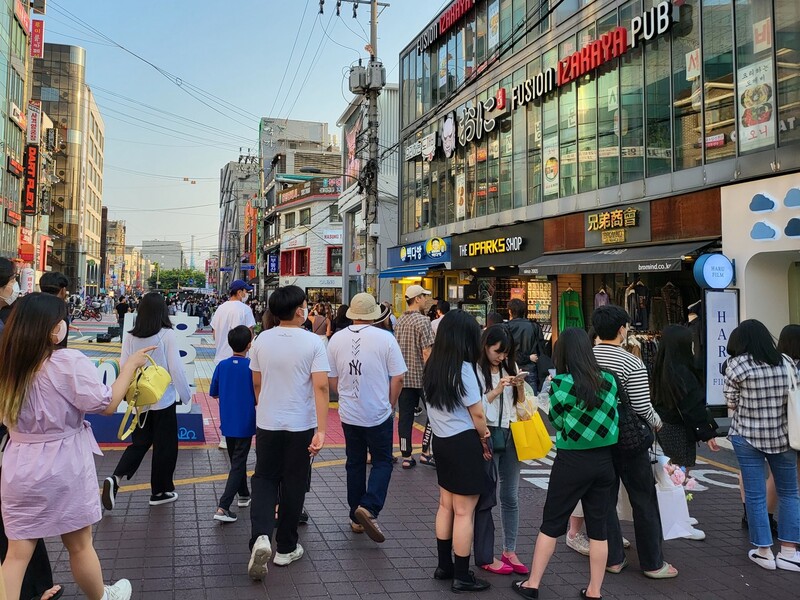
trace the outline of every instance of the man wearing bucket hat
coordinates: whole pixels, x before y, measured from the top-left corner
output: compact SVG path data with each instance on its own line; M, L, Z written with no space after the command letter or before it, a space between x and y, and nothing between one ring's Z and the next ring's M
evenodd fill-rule
M339 413L345 438L346 450L347 497L350 510L350 526L354 533L366 532L371 539L380 543L386 539L377 522L377 518L385 502L392 471L393 414L402 388L406 367L399 345L389 331L372 325L387 319L391 311L380 305L369 293L360 293L352 297L346 316L354 322L331 338L328 347L330 389L339 392ZM367 481L367 452L372 456L372 467Z

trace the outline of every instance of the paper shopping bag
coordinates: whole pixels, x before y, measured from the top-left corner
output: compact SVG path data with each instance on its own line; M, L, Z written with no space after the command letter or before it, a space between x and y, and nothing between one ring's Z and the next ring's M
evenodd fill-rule
M545 457L549 452L552 446L552 441L538 411L535 411L528 420L512 422L510 425L514 443L519 460L535 460Z
M676 539L691 535L692 531L685 491L682 486L674 486L670 489L661 488L657 486L656 488L661 520L662 530L664 540Z

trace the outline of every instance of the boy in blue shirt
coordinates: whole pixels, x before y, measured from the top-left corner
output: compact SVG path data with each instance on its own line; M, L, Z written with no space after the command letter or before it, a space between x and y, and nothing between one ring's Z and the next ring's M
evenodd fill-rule
M228 343L233 351L233 356L220 362L215 368L210 387L210 396L219 400L220 429L226 440L231 466L225 489L213 519L224 523L235 522L238 516L229 510L234 497L238 493L238 507L249 507L251 502L246 473L248 456L256 429L256 400L250 366L250 360L246 355L251 346L252 334L248 327L241 325L232 329L228 334Z

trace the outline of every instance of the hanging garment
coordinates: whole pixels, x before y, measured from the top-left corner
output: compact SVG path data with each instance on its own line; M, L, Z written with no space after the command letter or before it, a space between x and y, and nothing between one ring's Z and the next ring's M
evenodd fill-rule
M635 291L632 286L625 290L624 305L625 309L633 323L636 312L636 295Z
M609 296L603 288L596 294L594 298L594 308L596 308L610 304L610 300Z
M666 306L663 297L659 296L653 296L651 300L650 329L652 331L661 332L669 324Z
M568 328L573 327L584 328L584 319L581 306L581 296L575 291L570 289L562 293L559 306L559 331L563 331Z
M649 330L650 296L650 290L643 284L638 281L634 288L636 304L633 319L633 325L635 329L644 330Z
M684 318L684 308L683 299L679 289L669 281L661 290L661 295L666 306L667 318L669 324L679 324L683 322Z

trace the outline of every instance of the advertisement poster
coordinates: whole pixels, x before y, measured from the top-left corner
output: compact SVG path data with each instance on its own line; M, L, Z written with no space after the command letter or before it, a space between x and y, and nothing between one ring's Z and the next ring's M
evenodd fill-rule
M40 20L33 20L32 23L31 42L30 40L31 48L31 58L44 58L44 21Z
M726 290L706 290L704 300L707 348L706 349L707 388L706 392L707 404L711 406L724 406L726 402L723 393L724 377L721 373L721 366L728 357L726 349L728 341L732 332L739 324L739 309L738 290L734 289Z
M559 155L558 140L556 136L548 139L544 142L542 155L544 179L543 184L543 192L545 196L558 194L559 190Z
M456 206L455 210L456 216L456 220L460 220L465 218L466 214L466 176L464 172L456 176Z
M739 109L739 131L738 138L740 151L744 152L766 146L773 146L775 139L775 131L773 73L772 59L768 58L738 70L737 75L737 93Z
M500 37L499 26L500 28L499 2L496 0L489 4L488 11L488 46L490 50L495 48L499 45Z

